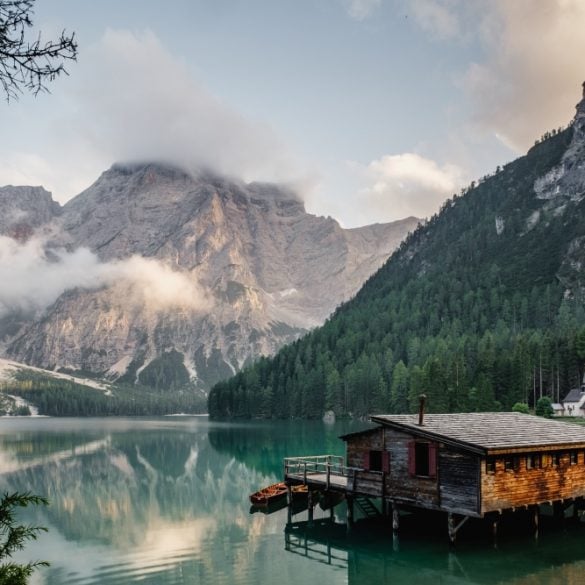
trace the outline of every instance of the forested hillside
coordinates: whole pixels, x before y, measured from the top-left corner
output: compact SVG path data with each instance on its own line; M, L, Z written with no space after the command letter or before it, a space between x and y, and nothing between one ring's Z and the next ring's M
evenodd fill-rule
M444 204L440 212L424 225L420 225L352 300L338 308L326 324L280 351L273 359L263 359L229 380L215 385L209 396L209 413L214 417L317 417L331 409L338 415L362 416L372 412L400 413L415 410L419 394L427 393L429 410L436 412L510 409L518 401L533 403L542 395L549 395L555 400L580 382L585 348L585 313L583 304L581 243L585 240L585 189L582 170L585 139L584 118L578 116L568 129L549 134L522 157L476 183Z

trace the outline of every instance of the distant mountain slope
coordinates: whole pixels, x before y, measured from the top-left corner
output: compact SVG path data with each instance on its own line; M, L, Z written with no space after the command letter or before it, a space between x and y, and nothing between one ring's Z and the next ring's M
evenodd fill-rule
M74 376L67 374L43 369L1 358L0 359L0 383L8 381L17 373L34 375L50 378L54 380L65 380L75 384L102 391L107 394L111 392L111 385L106 382Z
M213 388L208 405L213 417L256 416L320 416L325 410L362 415L371 412L405 412L414 408L419 393L427 392L431 411L509 409L515 401L534 401L545 393L556 399L572 386L580 384L585 347L585 306L585 95L569 128L553 133L520 158L468 188L464 194L445 203L440 213L409 236L381 269L367 281L356 297L338 309L325 325L266 360Z
M68 289L44 313L36 314L26 326L12 316L5 317L5 339L11 338L4 355L19 361L50 369L61 368L159 388L180 387L191 382L204 390L260 355L266 355L324 321L337 305L351 297L361 285L384 261L418 220L414 219L344 231L335 220L307 214L301 200L292 192L276 185L239 183L209 174L195 177L170 165L154 164L114 165L90 187L48 218L49 247L89 248L102 263L94 270L103 276L103 267L120 277L89 288ZM179 304L173 296L184 297Z
M22 240L30 236L38 228L49 223L61 213L61 206L52 199L51 193L40 187L5 186L0 188L0 234Z

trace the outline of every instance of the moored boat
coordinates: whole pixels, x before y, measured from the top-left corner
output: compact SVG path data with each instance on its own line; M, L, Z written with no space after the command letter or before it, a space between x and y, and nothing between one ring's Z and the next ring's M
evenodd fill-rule
M286 498L287 492L287 486L283 481L266 487L254 493L249 496L251 504L258 507L271 505ZM291 487L293 495L302 495L308 493L308 488L304 485L297 485Z

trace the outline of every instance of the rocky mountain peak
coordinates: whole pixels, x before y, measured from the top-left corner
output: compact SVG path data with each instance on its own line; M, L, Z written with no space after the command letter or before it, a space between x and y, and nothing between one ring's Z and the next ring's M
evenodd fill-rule
M154 284L143 280L150 275L156 279L156 290L168 284L160 280L179 279L181 290L193 296L193 307L176 310L150 304L148 309L134 303L135 285L118 282L96 289L77 289L64 292L50 308L9 345L7 354L25 362L45 367L83 370L131 382L172 384L168 374L181 369L179 378L192 378L202 389L242 367L257 356L269 354L325 320L335 307L352 296L364 282L384 261L418 220L414 219L345 231L335 220L306 213L302 199L289 187L265 183L245 183L207 171L194 174L162 162L114 164L87 189L64 206L59 217L53 218L53 230L70 251L83 247L97 255L102 264L117 266L118 273L147 292ZM137 257L148 260L148 266L132 264ZM201 290L204 310L194 306Z
M40 186L35 187L27 186L6 186L0 188L0 233L21 241L27 240L37 228L50 222L61 213L61 206L53 200L52 194Z
M583 87L583 97L576 107L576 114L568 129L571 133L571 139L569 144L561 158L560 162L547 173L535 181L534 188L537 198L545 201L543 211L548 212L557 209L559 213L563 213L564 206L567 201L581 201L585 196L585 134L585 81Z
M581 101L576 105L576 113L575 117L573 121L573 126L577 137L583 141L585 141L585 81L582 85L583 89L583 93Z

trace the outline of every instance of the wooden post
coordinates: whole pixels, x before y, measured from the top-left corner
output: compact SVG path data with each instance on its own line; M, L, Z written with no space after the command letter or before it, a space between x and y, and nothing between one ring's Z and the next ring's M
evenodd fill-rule
M290 485L287 485L287 525L290 525L292 522L292 512L293 504L292 493L292 489Z
M347 530L350 531L354 521L353 498L353 496L347 496L346 498L347 512Z
M392 509L392 524L393 532L397 533L399 529L399 512L397 504L393 504Z
M497 548L497 535L498 529L499 517L495 518L492 523L492 532L494 543L494 548Z
M535 533L534 532L535 539L538 539L539 533L539 506L535 504L533 511L533 518Z
M454 545L456 538L457 533L469 519L469 516L462 516L461 520L456 524L455 521L455 514L451 513L448 513L448 532L449 538L451 545Z
M452 513L448 513L447 524L448 522L448 532L450 544L454 546L456 538L456 533L453 514Z
M577 522L578 520L578 507L577 500L576 498L573 502L572 506L572 520L573 522Z
M553 504L553 515L556 521L564 526L565 522L565 512L564 503L556 500Z
M313 526L313 514L314 510L313 497L313 493L309 488L308 495L308 526L311 527Z

